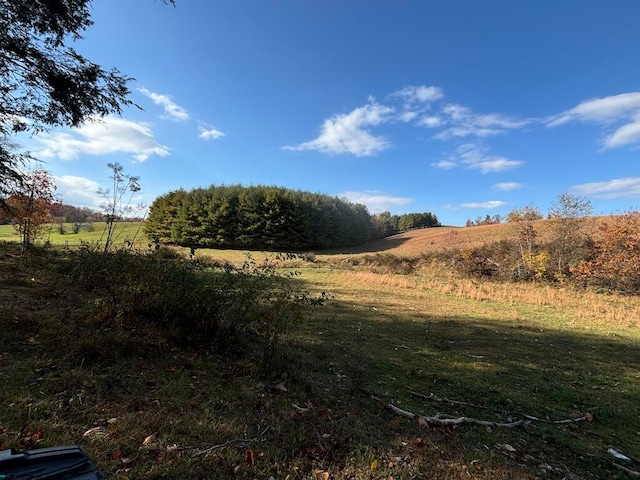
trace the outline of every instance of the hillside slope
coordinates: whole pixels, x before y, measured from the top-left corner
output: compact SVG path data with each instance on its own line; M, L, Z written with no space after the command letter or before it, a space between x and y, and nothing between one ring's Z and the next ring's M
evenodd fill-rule
M502 240L517 239L513 223L469 227L455 227L445 226L411 230L403 233L372 242L359 247L353 247L348 250L335 250L319 252L323 255L360 255L376 253L389 253L397 256L414 257L423 253L451 249L465 249L477 247ZM602 217L589 217L585 222L585 231L596 239L599 234L599 228L613 217L607 216ZM545 241L550 238L552 222L548 220L540 220L533 223L538 235L538 240Z

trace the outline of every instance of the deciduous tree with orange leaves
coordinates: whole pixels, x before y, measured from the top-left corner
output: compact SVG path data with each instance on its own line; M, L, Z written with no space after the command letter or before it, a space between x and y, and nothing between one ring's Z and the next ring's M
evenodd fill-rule
M589 259L581 262L572 269L577 279L581 280L585 283L627 293L636 294L640 292L640 211L634 211L615 217L601 228L603 236L596 242Z
M7 213L14 221L14 226L20 237L22 254L24 253L38 236L43 233L45 224L49 222L55 199L54 194L56 187L52 177L45 170L37 170L25 174L21 183L6 200L9 209Z

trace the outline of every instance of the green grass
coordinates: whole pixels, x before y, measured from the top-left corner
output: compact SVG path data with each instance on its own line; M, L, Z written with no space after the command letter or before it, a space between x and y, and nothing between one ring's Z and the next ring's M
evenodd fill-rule
M89 227L82 227L78 233L73 234L73 224L69 223L65 223L62 225L64 233L60 233L60 224L55 224L47 225L39 239L35 242L41 244L48 240L53 246L66 246L73 247L78 246L85 242L92 244L103 242L106 237L104 222L92 222ZM116 225L114 237L116 245L122 245L124 242L135 238L137 243L145 240L142 232L140 222L123 222ZM0 241L15 242L20 241L17 233L12 225L0 225Z
M640 327L632 322L613 322L607 327L582 310L600 308L612 301L631 309L637 300L566 292L571 301L549 296L542 287L516 286L502 294L497 286L447 279L447 289L436 282L428 270L415 275L383 275L321 262L298 262L299 280L313 291L329 290L333 297L324 307L310 311L292 335L285 368L279 375L261 377L252 348L224 353L180 349L169 345L161 332L131 326L120 330L100 323L94 295L80 291L55 273L56 257L45 253L24 264L13 245L0 245L0 380L0 448L27 446L41 432L35 447L74 443L83 446L108 478L347 478L522 479L545 478L627 478L612 465L609 447L640 458ZM593 415L593 421L564 425L533 423L525 428L505 429L463 424L454 431L433 430L392 413L372 396L419 414L462 416L505 422L523 413L553 420ZM427 401L410 394L409 390L469 403L483 408ZM84 437L83 432L102 425L104 435ZM537 288L554 301L545 303L534 294ZM510 444L516 451L504 451L503 444ZM217 252L225 258L238 254ZM299 412L292 404L309 409Z

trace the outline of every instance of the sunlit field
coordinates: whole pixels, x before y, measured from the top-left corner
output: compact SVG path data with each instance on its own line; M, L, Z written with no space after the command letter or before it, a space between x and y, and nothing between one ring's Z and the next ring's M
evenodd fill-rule
M75 247L79 246L84 242L91 244L95 244L104 241L106 237L106 224L103 222L90 222L82 225L77 233L73 233L74 227L73 223L53 224L45 225L41 236L37 239L36 244L43 244L48 242L54 246L60 246ZM117 245L124 245L133 240L137 243L144 242L144 236L142 232L140 222L121 222L116 225L114 237L114 243ZM15 229L12 225L0 225L0 241L8 241L15 242L19 241L19 237Z

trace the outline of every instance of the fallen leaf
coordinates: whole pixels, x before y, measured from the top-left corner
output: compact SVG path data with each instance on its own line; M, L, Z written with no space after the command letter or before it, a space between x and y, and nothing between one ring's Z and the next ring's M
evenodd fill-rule
M42 431L38 431L32 435L28 435L20 439L20 447L23 449L29 449L39 441L43 436L43 435Z
M319 480L329 480L330 477L328 472L317 469L312 473L314 473L314 477Z
M99 436L103 436L106 435L106 428L103 426L98 426L90 429L85 432L84 431L83 437L87 438L91 438Z
M121 457L122 452L120 450L116 450L112 452L110 457L112 458L110 459L117 459Z
M272 388L275 390L277 390L283 392L288 392L287 388L285 387L283 382L281 382L279 383Z
M611 448L606 451L614 457L621 460L627 461L631 461L631 459L625 455L618 451L614 449Z
M511 452L516 452L516 449L512 446L509 444L498 444L497 447L502 450L504 451Z
M255 455L254 451L249 449L250 450L246 450L245 454L245 458L244 459L246 464L253 465L255 464Z
M379 461L375 460L371 463L371 468L372 470L376 470L378 467L378 462Z
M145 438L142 444L143 446L147 446L153 443L157 440L157 435L155 434L151 434Z

